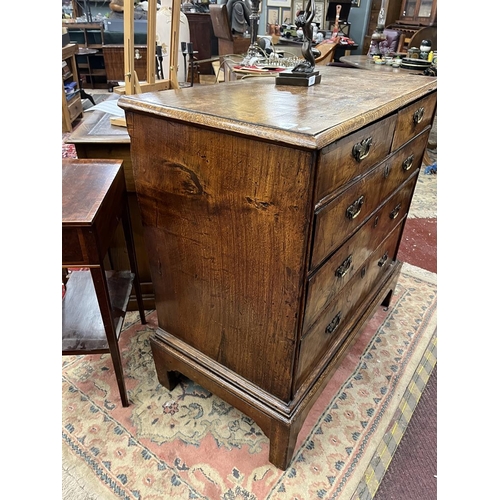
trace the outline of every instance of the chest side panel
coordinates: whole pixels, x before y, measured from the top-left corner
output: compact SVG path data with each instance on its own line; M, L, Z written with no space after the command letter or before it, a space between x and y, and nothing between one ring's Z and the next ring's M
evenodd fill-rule
M134 174L157 303L159 326L229 369L283 400L289 400L297 330L297 319L303 284L311 205L311 171L316 155L276 145L134 114L132 120ZM154 137L155 147L150 146Z

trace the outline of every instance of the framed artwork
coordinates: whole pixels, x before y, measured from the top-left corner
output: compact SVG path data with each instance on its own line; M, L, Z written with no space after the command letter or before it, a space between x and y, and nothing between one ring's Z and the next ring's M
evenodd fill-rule
M272 8L268 8L267 11L267 23L270 25L274 25L279 24L279 9Z
M294 16L294 22L297 15L297 12L303 10L303 1L301 0L294 0L293 7L292 15Z
M294 24L294 18L292 18L291 11L291 9L287 8L283 8L285 9L281 9L281 24Z
M267 0L267 6L272 7L286 7L290 8L291 6L291 1L293 0Z
M319 29L323 29L324 13L324 5L325 4L317 2L319 3L315 3L316 9L316 13L314 19L313 17L313 22L319 24Z

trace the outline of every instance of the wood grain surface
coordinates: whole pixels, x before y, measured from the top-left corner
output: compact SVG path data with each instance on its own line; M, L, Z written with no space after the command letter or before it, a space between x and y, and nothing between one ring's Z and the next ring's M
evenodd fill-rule
M361 78L357 69L326 67L321 69L322 79L321 84L306 88L275 85L271 82L258 79L243 85L239 82L212 85L137 95L123 96L119 99L119 106L126 110L133 110L161 116L218 130L231 132L304 148L317 149L325 146L345 135L370 123L429 93L437 88L437 78L412 75L396 78L389 74L369 73L369 77Z

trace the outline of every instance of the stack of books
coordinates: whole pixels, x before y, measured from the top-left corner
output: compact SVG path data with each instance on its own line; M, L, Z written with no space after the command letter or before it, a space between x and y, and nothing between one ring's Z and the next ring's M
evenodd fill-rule
M62 61L62 77L63 79L67 78L72 75L71 71L66 61Z
M68 101L72 99L78 92L77 84L75 81L64 84L65 94L66 92L66 98Z

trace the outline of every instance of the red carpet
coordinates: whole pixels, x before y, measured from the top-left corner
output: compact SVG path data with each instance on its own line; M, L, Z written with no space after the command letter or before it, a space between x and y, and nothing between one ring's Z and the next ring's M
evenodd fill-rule
M405 228L399 250L398 259L403 262L406 262L434 273L437 273L437 218L411 218L406 221Z

